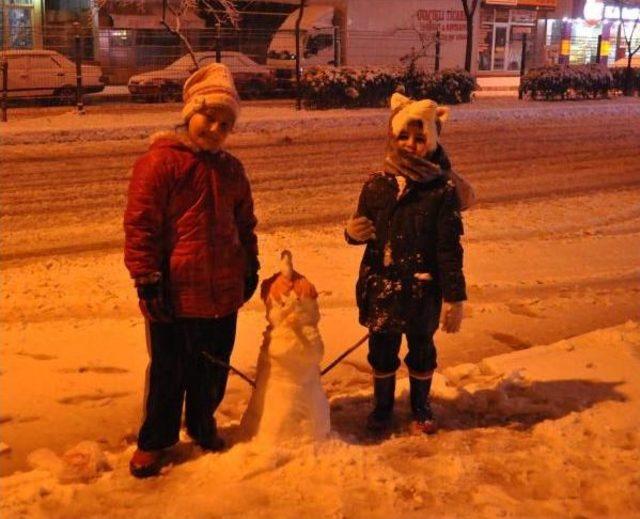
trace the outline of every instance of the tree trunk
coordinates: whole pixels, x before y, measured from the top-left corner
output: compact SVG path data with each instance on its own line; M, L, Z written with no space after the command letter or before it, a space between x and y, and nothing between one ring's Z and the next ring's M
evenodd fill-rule
M467 38L466 42L465 65L465 69L467 72L471 72L472 57L473 43L473 15L467 17Z
M633 92L632 83L632 66L631 68L633 53L629 52L627 65L626 69L625 80L625 90L624 92L625 96L632 96Z

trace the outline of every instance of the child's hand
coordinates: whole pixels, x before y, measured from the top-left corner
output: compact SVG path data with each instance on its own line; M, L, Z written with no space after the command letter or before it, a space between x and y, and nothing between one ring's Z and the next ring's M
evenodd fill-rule
M375 239L375 227L372 221L363 216L358 217L354 216L347 221L345 230L349 237L354 240L360 242L365 242L371 239Z
M440 318L440 329L446 333L457 333L460 329L461 324L463 317L463 302L444 302L442 308Z
M149 282L145 283L146 279L140 278L136 280L136 285L139 301L139 306L142 313L147 320L154 322L173 322L173 314L170 302L166 296L162 281L159 279L154 282Z

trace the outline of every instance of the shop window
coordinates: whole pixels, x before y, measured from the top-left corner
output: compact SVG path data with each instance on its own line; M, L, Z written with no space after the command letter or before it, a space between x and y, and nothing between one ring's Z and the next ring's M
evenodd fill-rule
M505 23L509 22L509 15L510 11L506 9L496 9L495 12L495 22L498 23Z
M527 10L517 9L511 9L510 12L510 19L511 23L522 24L535 24L536 18L536 12Z
M33 22L33 0L4 0L0 12L0 42L4 48L13 49L29 49L34 47Z
M535 33L536 11L527 9L487 8L481 9L478 51L478 68L482 71L519 71L521 67L523 37L526 33L529 42L527 46L527 63L530 63L530 54Z
M333 34L317 34L309 37L306 43L306 48L304 53L304 57L307 58L311 56L316 55L322 50L333 46Z
M8 10L9 39L7 47L16 49L33 48L33 31L31 22L32 16L32 8L17 8L13 7Z
M493 24L482 24L480 29L479 48L479 70L491 70L491 61L493 45Z
M131 37L131 31L127 30L121 30L118 29L109 31L110 43L110 47L129 47L134 45L134 41Z

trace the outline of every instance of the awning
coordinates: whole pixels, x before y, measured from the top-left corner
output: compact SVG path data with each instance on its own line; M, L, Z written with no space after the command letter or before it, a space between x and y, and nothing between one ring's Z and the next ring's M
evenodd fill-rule
M162 16L161 13L143 14L124 14L108 13L113 21L113 28L118 29L162 29L163 27L160 22ZM192 12L186 12L180 19L181 29L200 29L205 28L205 21ZM174 20L172 16L168 16L168 23L174 28Z

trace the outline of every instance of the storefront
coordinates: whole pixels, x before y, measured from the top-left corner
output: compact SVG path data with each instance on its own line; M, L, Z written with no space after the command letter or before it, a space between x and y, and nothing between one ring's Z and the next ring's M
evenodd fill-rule
M535 42L538 36L536 28L538 19L548 10L552 10L555 6L555 0L490 0L481 4L480 17L480 28L478 38L478 74L519 74L521 63L524 37L526 37L527 45L525 51L525 59L529 62L531 58Z
M621 12L619 6L607 4L593 0L589 0L574 14L583 16L567 17L560 19L548 19L545 38L545 46L549 49L556 49L551 55L556 58L549 61L573 64L587 64L596 62L598 53L598 41L600 37L600 63L611 64L617 59L625 57L627 53L627 42L625 36L625 31L628 38L633 33L631 44L634 49L640 45L640 31L638 27L633 31L633 27L636 20L640 20L640 5L625 7Z
M1 0L0 19L0 40L2 45L2 49L28 49L37 48L42 46L42 0Z

